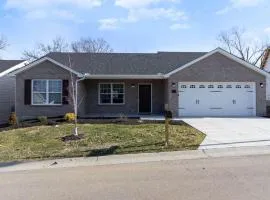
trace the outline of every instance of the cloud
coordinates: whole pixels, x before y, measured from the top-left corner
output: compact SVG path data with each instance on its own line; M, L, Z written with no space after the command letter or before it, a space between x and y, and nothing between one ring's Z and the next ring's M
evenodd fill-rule
M234 9L236 9L248 7L255 7L259 5L261 3L265 1L263 0L230 0L230 4L224 8L217 11L216 12L217 15L221 15L225 14Z
M101 30L110 30L120 26L124 24L131 23L135 23L140 21L153 20L167 20L172 21L187 20L187 18L186 13L182 11L175 8L169 7L162 7L161 8L160 3L165 2L174 3L178 3L181 1L179 0L115 0L115 6L122 7L122 8L127 10L128 12L127 16L126 17L118 18L106 18L99 21Z
M171 30L176 31L174 30L185 29L190 29L190 25L186 24L183 24L177 23L170 26L170 28Z
M74 12L74 8L81 9L92 9L90 8L101 6L103 0L7 0L5 5L5 9L13 9L22 10L26 18L31 20L42 19L65 20L74 21L72 22L81 23L83 22L83 20L78 18L75 14Z
M179 0L115 0L115 5L118 6L128 9L142 8L150 6L152 4L157 4L162 2L173 3L179 2Z
M270 34L270 27L268 27L264 29L264 31L266 34Z
M231 0L231 3L234 8L245 7L253 7L258 5L264 1L265 0Z
M174 9L168 8L170 9L162 8L142 8L140 9L135 9L129 10L127 21L130 22L136 22L142 20L146 20L150 19L152 20L167 19L173 21L175 21L183 19L187 19L187 18L186 14L182 11L181 11Z
M30 10L40 8L49 8L57 6L75 6L79 8L90 8L97 7L102 5L102 0L7 0L5 6L5 8L10 9L10 8L21 9Z
M99 20L100 27L98 28L101 30L113 30L119 28L122 24L135 23L140 21L151 20L155 20L166 19L170 21L174 21L185 20L188 18L184 12L173 9L157 8L142 8L140 9L133 9L129 10L129 12L127 18L107 18Z
M227 13L233 8L228 6L220 10L216 11L217 16L218 15L222 15Z
M58 18L56 19L63 20L72 21L78 23L83 23L83 20L80 19L76 17L76 16L74 13L67 10L63 10L59 9L60 10L36 10L27 12L25 16L28 19L33 20L42 19L46 19L50 18L53 19Z
M113 30L118 28L119 19L113 18L106 18L108 19L103 19L99 20L100 27L98 28L101 30Z

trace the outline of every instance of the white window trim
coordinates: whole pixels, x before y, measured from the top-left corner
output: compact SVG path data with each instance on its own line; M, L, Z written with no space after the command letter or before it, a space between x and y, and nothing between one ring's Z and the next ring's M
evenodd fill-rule
M126 93L125 88L125 83L121 82L101 82L100 84L99 82L98 89L98 104L101 105L125 105L125 97ZM111 86L111 94L110 92L111 98L111 103L101 103L100 94L101 96L100 89L102 84L110 84ZM123 85L123 103L113 103L113 85L115 84L119 84Z
M58 92L49 92L49 81L60 81L62 86L63 82L61 79L32 79L31 82L31 105L36 106L62 106L62 100L60 104L51 104L47 101L49 101L49 94L54 94L52 93L59 94ZM46 102L47 100L46 104L38 104L34 103L33 97L34 95L32 94L37 93L39 92L34 92L34 87L33 82L35 81L46 81L46 95L47 97ZM60 92L61 96L61 100L63 97L63 91Z

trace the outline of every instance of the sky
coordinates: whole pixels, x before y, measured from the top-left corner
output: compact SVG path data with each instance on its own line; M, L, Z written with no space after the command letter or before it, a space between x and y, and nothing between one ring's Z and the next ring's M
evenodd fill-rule
M55 37L60 36L64 38L68 41L78 40L82 37L103 38L111 45L115 52L146 52L169 51L195 51L199 52L212 50L220 45L217 40L218 34L222 31L231 29L233 27L239 27L246 30L246 37L256 40L270 39L270 0L0 0L0 33L7 38L9 46L5 51L0 52L1 59L20 59L24 50L29 49L33 49L38 42L48 43Z

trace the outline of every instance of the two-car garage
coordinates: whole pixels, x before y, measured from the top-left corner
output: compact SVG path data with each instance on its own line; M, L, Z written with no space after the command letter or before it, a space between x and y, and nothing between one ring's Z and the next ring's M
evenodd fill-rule
M217 49L175 70L168 74L168 99L168 107L172 112L173 116L178 117L243 117L266 116L266 79L270 77L270 74L236 57L221 49Z
M179 92L178 90L179 98L179 116L256 116L256 88L254 82L179 82Z

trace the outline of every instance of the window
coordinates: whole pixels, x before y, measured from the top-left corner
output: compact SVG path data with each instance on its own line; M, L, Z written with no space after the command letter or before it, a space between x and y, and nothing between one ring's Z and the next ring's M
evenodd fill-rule
M205 86L204 85L200 85L199 88L205 88Z
M186 85L181 85L181 88L186 88Z
M190 85L190 88L196 88L196 86L194 85Z
M220 89L223 88L223 85L218 85L219 90Z
M124 104L124 94L125 96L124 89L124 84L120 83L101 83L99 86L99 104Z
M232 88L232 85L227 85L226 88Z
M245 88L250 88L250 85L245 85Z
M208 88L214 88L214 85L208 85Z
M62 80L32 80L32 104L35 105L61 105L62 103Z
M236 88L241 88L241 85L236 85Z

